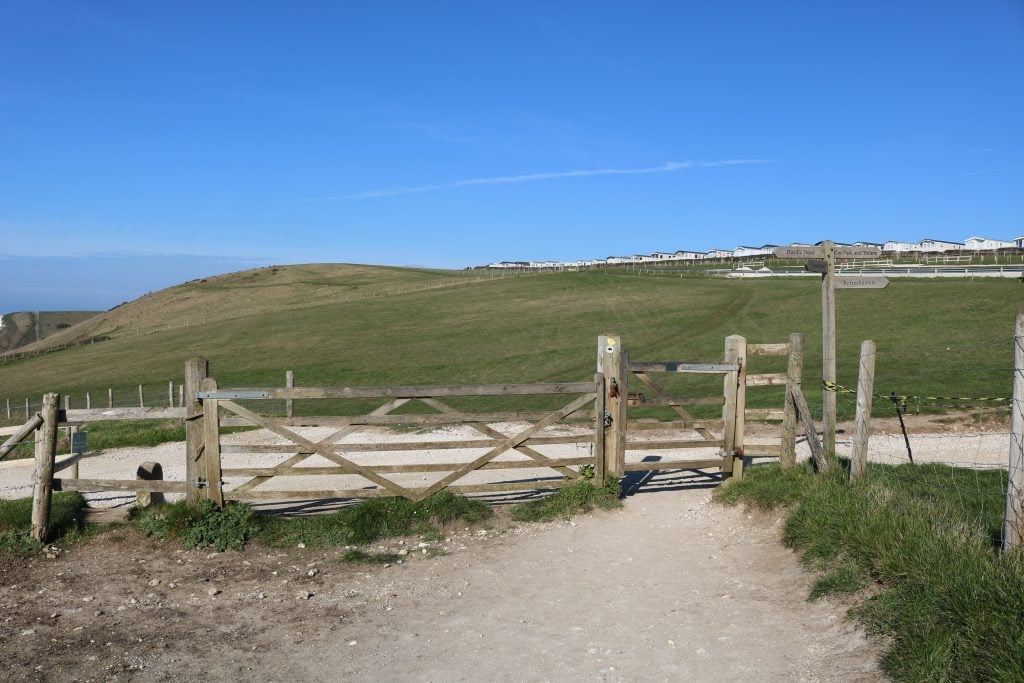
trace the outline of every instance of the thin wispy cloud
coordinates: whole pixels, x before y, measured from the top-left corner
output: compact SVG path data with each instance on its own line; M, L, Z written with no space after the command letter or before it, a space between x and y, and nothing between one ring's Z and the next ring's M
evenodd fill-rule
M600 176L658 174L675 172L686 169L772 163L770 160L754 159L732 159L730 160L667 162L658 166L651 167L587 169L480 178L464 179L441 184L435 184L374 190L336 197L328 199L368 199L410 194L431 192L476 186L522 184L569 178Z

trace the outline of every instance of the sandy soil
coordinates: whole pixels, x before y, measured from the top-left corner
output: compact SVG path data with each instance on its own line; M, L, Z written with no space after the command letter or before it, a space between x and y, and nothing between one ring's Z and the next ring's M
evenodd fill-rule
M706 476L660 474L649 490L629 498L624 509L549 525L523 525L500 533L460 529L435 545L448 555L426 556L415 539L388 542L387 550L411 549L403 564L369 570L342 563L338 556L299 549L283 552L256 547L222 554L182 550L119 530L89 544L30 560L2 560L0 598L0 651L9 680L182 680L248 678L277 681L316 680L474 681L881 680L874 663L876 650L844 616L846 606L830 602L806 603L809 580L793 554L778 542L779 522L710 503Z

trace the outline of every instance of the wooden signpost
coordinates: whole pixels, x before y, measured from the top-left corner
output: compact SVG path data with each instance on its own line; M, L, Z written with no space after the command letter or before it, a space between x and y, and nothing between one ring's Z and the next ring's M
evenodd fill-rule
M826 385L834 385L836 380L836 352L835 289L868 289L883 288L888 285L888 279L882 276L851 276L834 274L836 259L878 258L881 254L879 247L836 245L831 241L825 240L820 245L775 247L774 254L777 258L790 259L807 259L806 269L811 272L820 273L822 277L823 380ZM832 456L835 452L836 407L836 394L832 391L825 391L823 395L823 443L827 455Z

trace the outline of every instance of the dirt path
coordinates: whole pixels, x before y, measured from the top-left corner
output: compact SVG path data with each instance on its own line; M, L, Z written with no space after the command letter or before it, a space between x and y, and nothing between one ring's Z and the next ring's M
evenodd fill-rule
M874 649L845 617L844 605L805 602L810 579L793 554L778 543L779 523L711 503L709 488L678 489L682 480L665 478L650 492L631 496L622 510L549 525L527 525L499 534L460 531L435 545L450 554L428 558L413 540L389 542L387 550L413 547L401 565L367 570L340 562L337 555L300 549L284 552L252 547L241 553L188 552L121 533L72 550L56 558L5 562L0 577L0 652L11 680L180 680L246 678L275 681L477 681L880 680Z

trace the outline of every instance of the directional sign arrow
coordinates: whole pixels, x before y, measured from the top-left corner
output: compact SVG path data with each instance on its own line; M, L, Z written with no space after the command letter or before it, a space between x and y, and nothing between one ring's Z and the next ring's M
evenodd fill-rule
M881 250L879 247L867 246L835 246L835 258L876 258L881 256Z
M775 247L772 251L777 258L808 259L823 258L825 254L824 248L817 246L790 246L786 247Z
M834 287L837 289L877 289L884 288L889 284L889 280L883 276L842 276L838 275L833 277Z

